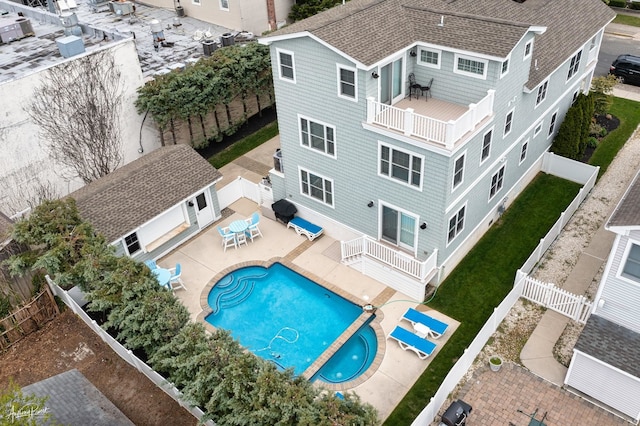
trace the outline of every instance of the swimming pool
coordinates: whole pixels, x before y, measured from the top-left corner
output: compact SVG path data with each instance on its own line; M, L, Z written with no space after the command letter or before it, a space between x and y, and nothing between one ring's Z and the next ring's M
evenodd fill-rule
M207 300L212 312L204 319L215 327L227 329L242 345L263 358L273 362L281 368L293 367L295 374L302 374L362 313L362 308L279 263L275 263L269 267L253 266L240 268L226 275L216 283L209 293Z

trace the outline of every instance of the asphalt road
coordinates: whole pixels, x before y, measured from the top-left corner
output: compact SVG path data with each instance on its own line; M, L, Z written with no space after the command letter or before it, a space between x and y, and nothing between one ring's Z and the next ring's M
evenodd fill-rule
M613 32L606 31L603 38L595 71L595 76L600 76L608 74L609 68L613 61L621 54L630 54L640 56L640 40L635 39L632 37ZM635 29L640 33L640 28Z

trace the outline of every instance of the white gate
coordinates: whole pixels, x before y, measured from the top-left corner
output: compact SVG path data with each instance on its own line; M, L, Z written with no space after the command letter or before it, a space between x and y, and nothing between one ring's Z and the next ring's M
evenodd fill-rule
M592 304L587 298L581 295L575 295L567 291L557 287L552 283L545 283L527 276L524 283L521 296L542 306L565 315L574 320L584 324L590 315Z

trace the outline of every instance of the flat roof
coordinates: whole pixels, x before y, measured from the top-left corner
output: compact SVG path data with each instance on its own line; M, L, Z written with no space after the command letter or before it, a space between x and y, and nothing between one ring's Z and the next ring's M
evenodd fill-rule
M5 0L0 0L0 14L4 12L0 26L13 22L20 18L18 11L30 21L34 35L22 38L6 43L0 43L0 83L23 76L65 60L58 50L55 40L64 36L64 28L60 19L75 13L79 25L82 29L82 36L86 51L91 51L114 42L134 37L143 75L147 77L163 73L204 56L204 51L201 40L196 40L196 32L200 37L206 33L211 40L218 40L223 33L237 33L236 31L189 17L178 17L174 10L151 7L135 2L123 2L135 5L135 13L126 15L118 15L110 11L109 3L93 4L88 0L76 0L77 7L52 13L42 7L31 7ZM165 46L154 47L154 39L151 29L151 24L155 19L158 23L165 40Z

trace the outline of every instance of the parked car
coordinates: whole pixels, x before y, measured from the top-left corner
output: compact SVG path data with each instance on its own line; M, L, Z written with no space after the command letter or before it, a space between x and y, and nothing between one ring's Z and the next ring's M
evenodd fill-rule
M609 73L615 75L623 83L627 83L636 85L640 85L640 57L627 54L623 55L620 55L611 65Z

